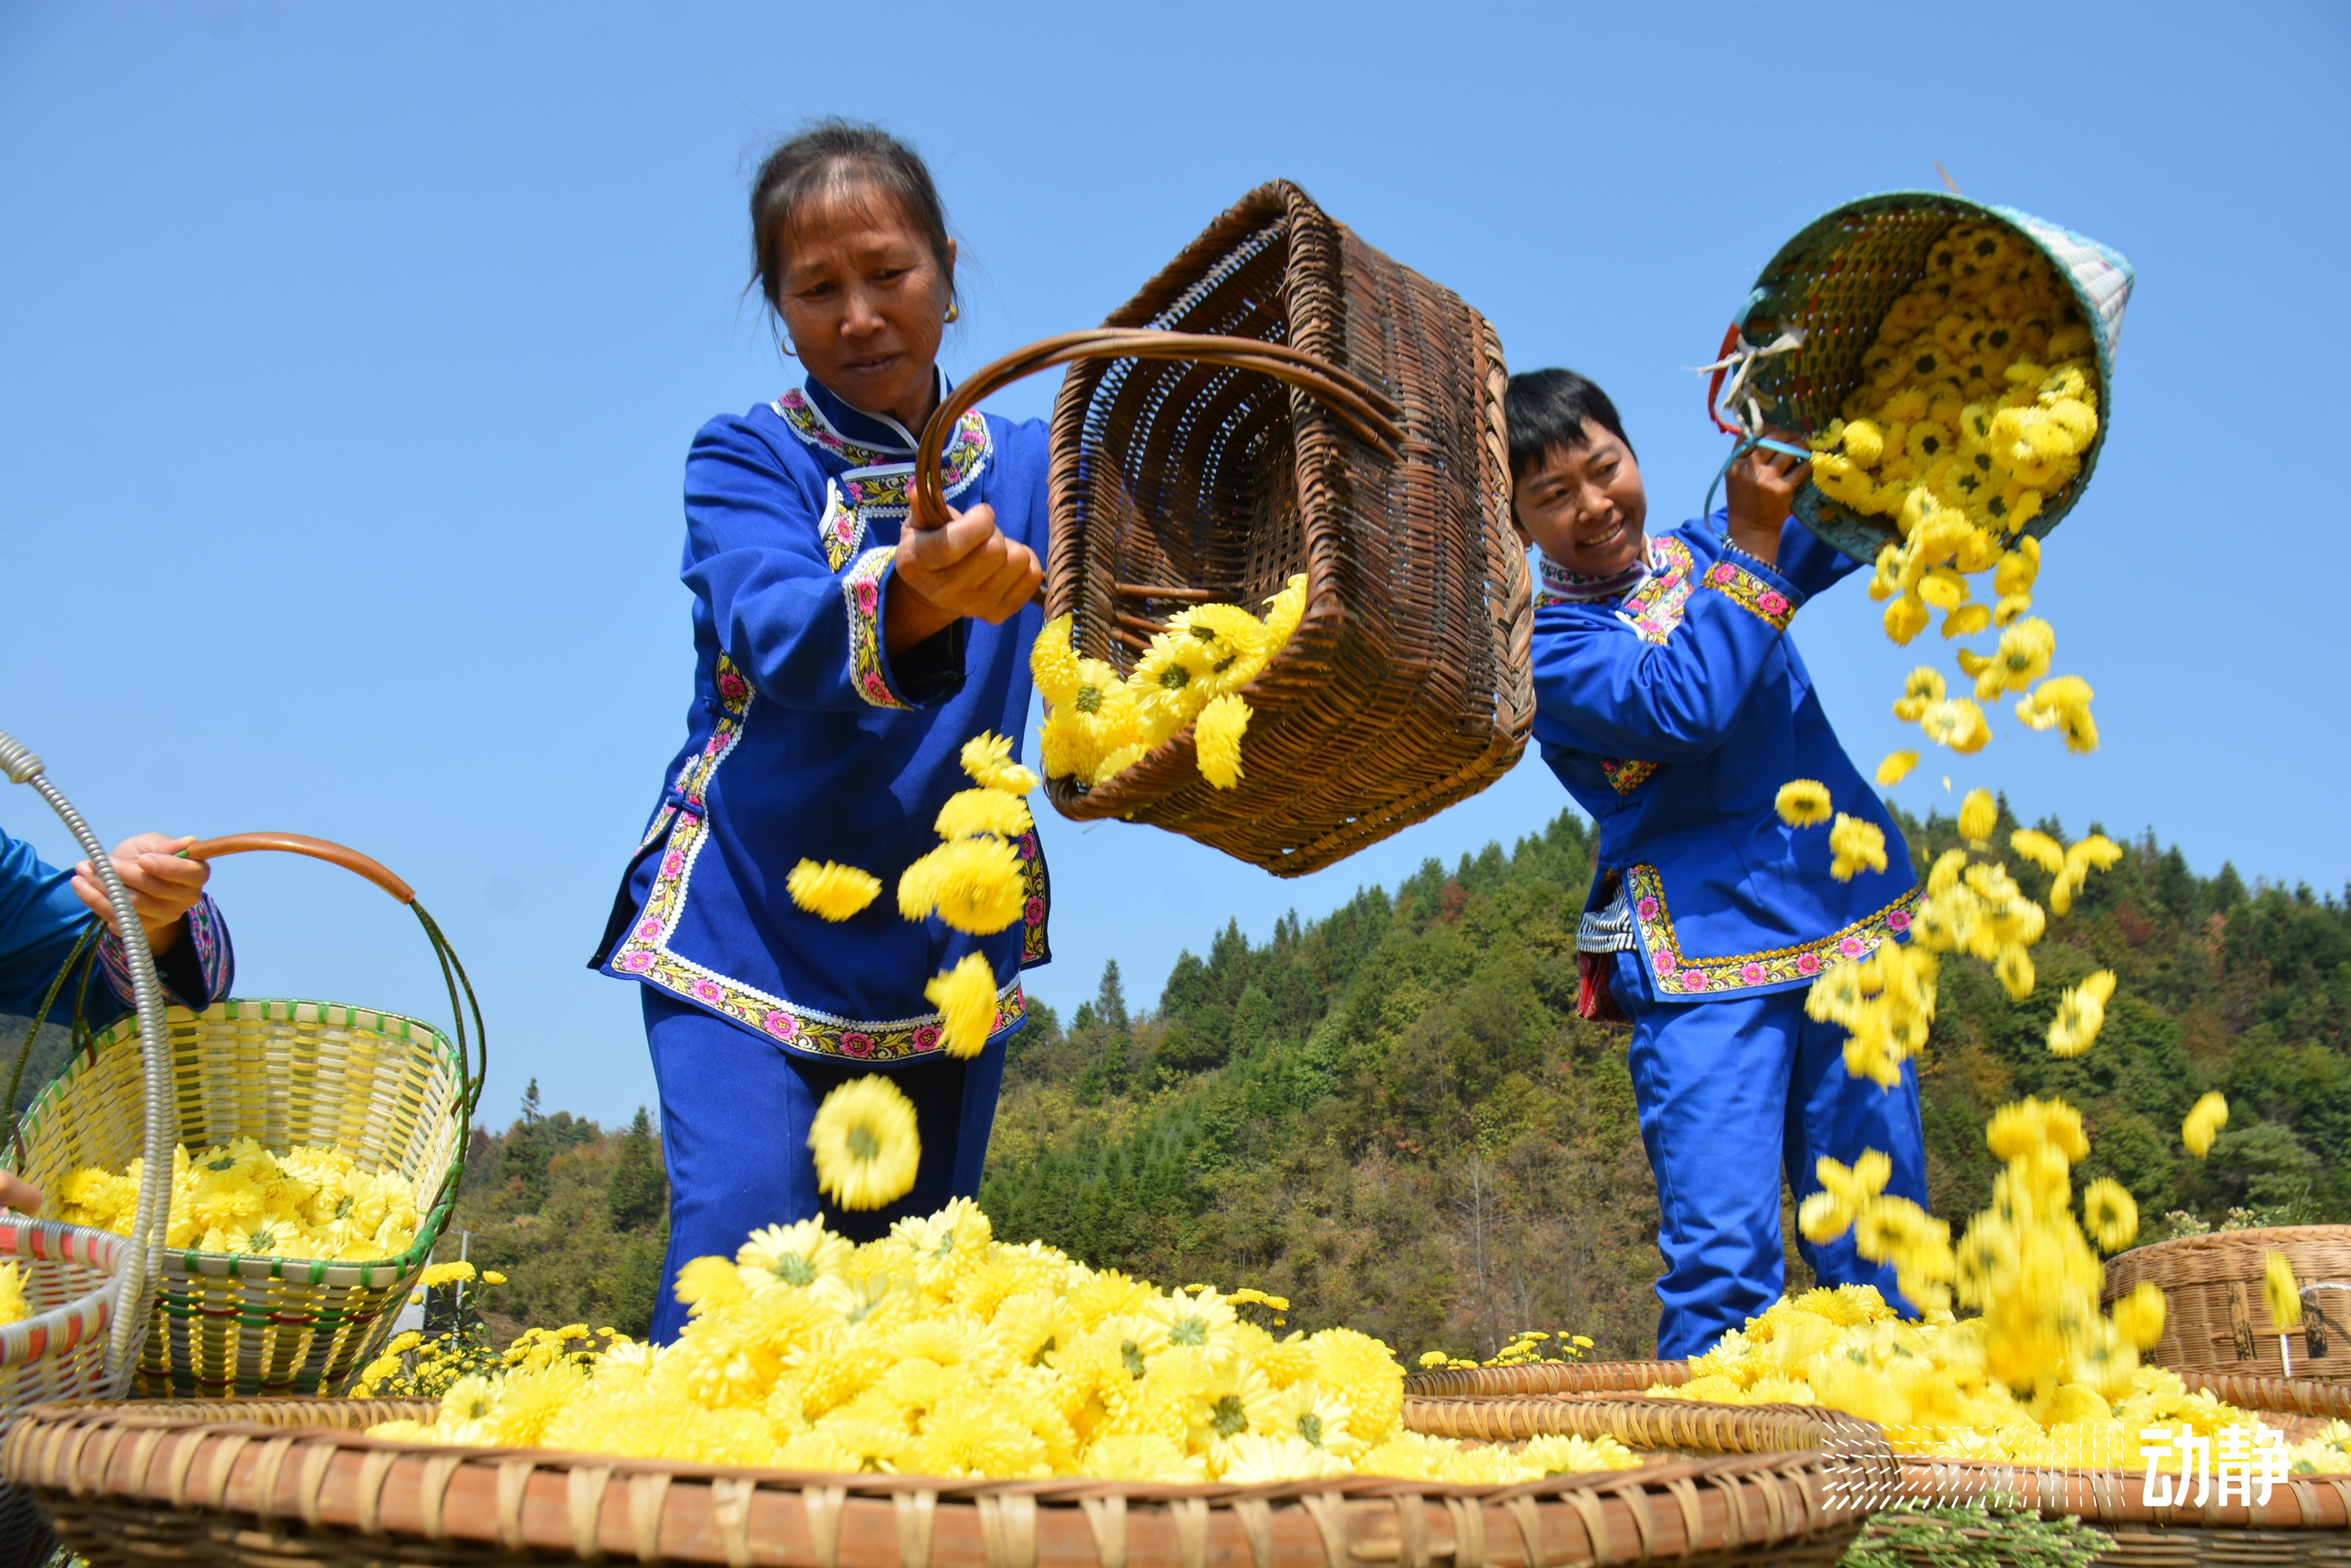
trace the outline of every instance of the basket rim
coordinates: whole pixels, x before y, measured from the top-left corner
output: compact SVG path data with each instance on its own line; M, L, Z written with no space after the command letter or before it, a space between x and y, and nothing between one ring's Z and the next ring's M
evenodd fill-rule
M17 1214L0 1214L0 1253L21 1267L28 1256L18 1245L28 1238L32 1244L31 1260L80 1262L104 1270L105 1282L46 1310L0 1327L0 1369L26 1365L54 1354L63 1354L85 1342L99 1343L112 1318L115 1298L131 1255L129 1239L97 1228ZM85 1249L93 1256L74 1258L76 1249ZM55 1251L43 1250L54 1243Z
M2155 1253L2243 1250L2251 1244L2269 1248L2297 1243L2331 1243L2351 1247L2351 1225L2313 1225L2251 1228L2234 1230L2220 1230L2173 1238L2130 1248L2105 1260L2109 1269L2123 1260L2136 1258L2142 1260Z
M396 1254L368 1260L324 1260L181 1248L157 1249L166 1275L287 1280L286 1265L295 1265L309 1277L289 1282L329 1289L387 1289L428 1260L455 1209L455 1196L453 1192L427 1211L410 1247ZM317 1009L319 1021L329 1026L363 1029L427 1049L462 1087L465 1067L451 1037L427 1020L357 1005L311 998L222 998L202 1009L171 1007L166 1015L198 1021L223 1021L246 1017L267 1020L302 1021L295 1009ZM18 1142L0 1153L0 1170L18 1171L20 1149L28 1148L53 1103L85 1072L96 1069L100 1052L138 1042L136 1016L126 1016L98 1033L88 1050L77 1053L28 1105L20 1120ZM356 1283L330 1281L326 1276L331 1270L357 1270L362 1276ZM393 1280L379 1286L372 1274L389 1270ZM459 1148L452 1164L462 1165L465 1150Z

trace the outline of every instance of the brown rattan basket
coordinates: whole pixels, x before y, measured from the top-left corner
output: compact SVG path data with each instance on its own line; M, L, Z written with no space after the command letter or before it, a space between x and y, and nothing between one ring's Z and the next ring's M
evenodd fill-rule
M1198 775L1189 730L1102 786L1049 779L1049 796L1067 817L1143 821L1180 832L1285 877L1317 870L1479 790L1516 762L1532 720L1529 572L1512 526L1501 403L1506 374L1498 338L1486 319L1454 295L1367 246L1290 183L1275 181L1244 197L1110 319L1110 325L1286 344L1386 394L1402 432L1392 455L1330 402L1250 370L1198 361L1123 358L1079 364L1062 382L1051 429L1052 539L1044 591L1048 615L1071 612L1079 650L1124 672L1170 613L1204 601L1257 605L1297 572L1308 577L1308 610L1290 645L1244 691L1252 710L1238 789L1215 789Z
M307 1400L277 1403L45 1406L27 1414L0 1446L0 1472L37 1494L68 1544L97 1566L181 1563L294 1568L294 1564L624 1560L821 1568L1343 1568L1374 1563L1406 1568L1560 1568L1586 1563L1832 1563L1858 1531L1860 1514L1828 1499L1823 1458L1813 1453L1727 1454L1505 1487L1475 1488L1369 1478L1252 1488L1152 1486L1083 1480L986 1482L905 1476L777 1473L525 1450L443 1448L365 1438L361 1427L430 1409L414 1402Z
M2109 1303L2146 1281L2164 1290L2168 1307L2163 1335L2148 1358L2176 1370L2351 1380L2351 1226L2308 1226L2218 1232L2162 1242L2120 1253L2106 1261L2105 1297ZM2304 1320L2299 1329L2282 1334L2264 1305L2263 1281L2267 1256L2273 1251L2284 1254L2303 1289Z

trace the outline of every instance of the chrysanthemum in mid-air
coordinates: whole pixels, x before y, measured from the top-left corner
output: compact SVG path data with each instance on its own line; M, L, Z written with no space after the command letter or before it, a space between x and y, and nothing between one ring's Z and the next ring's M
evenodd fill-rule
M2130 1193L2113 1178L2100 1178L2089 1184L2083 1192L2083 1213L2085 1229L2105 1253L2114 1253L2130 1245L2138 1229L2138 1213Z
M1889 752L1876 769L1876 780L1881 787L1891 788L1899 784L1917 766L1919 754L1916 749Z
M1022 917L1025 903L1019 855L1011 844L998 837L954 839L919 858L902 877L899 889L900 912L908 919L921 919L935 911L951 927L975 935L989 935L1006 928Z
M1240 745L1253 712L1239 693L1229 691L1205 705L1195 722L1195 741L1198 770L1210 786L1222 789L1235 789L1243 775Z
M960 751L960 765L977 786L1023 796L1037 788L1039 781L1032 770L1010 760L1011 739L990 732L984 732L967 742Z
M830 922L846 921L871 904L880 891L880 880L861 869L835 862L802 859L787 876L787 889L796 905Z
M828 1093L812 1122L808 1144L814 1155L820 1190L844 1209L869 1210L885 1207L911 1191L919 1167L921 1151L914 1103L883 1076L871 1074L843 1083Z
M2229 1107L2225 1096L2216 1090L2201 1096L2183 1120L2182 1128L2183 1145L2196 1157L2201 1159L2206 1157L2219 1132L2229 1120Z
M935 831L944 840L991 835L1011 838L1029 831L1034 821L1026 803L1018 795L993 788L976 788L958 791L948 799L935 821Z
M1978 789L1970 792L1963 800L1958 817L1958 826L1960 836L1980 848L1987 843L1997 825L1998 809L1994 797L1987 789Z
M976 952L966 955L959 962L925 984L925 998L942 1011L943 1047L949 1055L965 1059L976 1055L986 1046L996 1015L997 989L991 967L985 956Z
M2273 1250L2267 1254L2264 1271L2264 1301L2273 1326L2282 1332L2300 1325L2303 1316L2303 1305L2297 1282L2289 1260L2283 1252Z
M1801 828L1813 826L1828 821L1832 814L1832 800L1827 787L1820 781L1801 779L1788 781L1780 788L1775 798L1775 808L1782 820L1790 826Z
M2160 1340L2167 1313L2167 1301L2161 1288L2147 1281L2115 1302L2111 1315L2116 1330L2140 1351L2152 1350Z
M1883 831L1876 824L1838 812L1829 836L1832 853L1831 875L1839 881L1850 881L1864 868L1883 872L1888 867Z
M2068 1058L2080 1056L2091 1047L2104 1025L2105 1005L2114 992L2116 978L2112 971L2100 969L2062 996L2048 1034L2048 1047L2053 1055Z

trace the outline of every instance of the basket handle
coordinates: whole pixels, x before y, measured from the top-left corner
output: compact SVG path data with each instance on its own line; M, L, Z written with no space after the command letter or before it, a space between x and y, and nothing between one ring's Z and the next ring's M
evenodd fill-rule
M307 835L281 832L250 832L202 839L181 852L187 858L204 862L226 855L260 851L296 853L340 866L374 884L415 913L439 964L450 1000L461 1077L459 1155L452 1176L462 1170L464 1153L486 1077L486 1038L477 998L460 961L435 922L407 883L371 857L340 843ZM469 1038L468 1013L473 1022Z
M938 408L925 425L915 457L915 488L908 525L924 530L943 527L948 518L939 469L946 441L962 416L990 392L1043 369L1083 360L1149 359L1183 360L1267 374L1303 392L1325 406L1352 433L1393 460L1405 439L1399 406L1376 388L1343 369L1288 345L1241 337L1179 333L1148 329L1097 328L1061 334L1031 344L985 365L964 381Z

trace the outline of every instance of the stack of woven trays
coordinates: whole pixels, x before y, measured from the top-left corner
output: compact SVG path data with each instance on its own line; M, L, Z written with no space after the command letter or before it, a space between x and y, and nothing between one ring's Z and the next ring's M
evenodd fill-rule
M1063 382L1051 424L1052 542L1044 590L1048 615L1072 612L1078 649L1124 672L1173 612L1209 601L1256 607L1298 572L1308 579L1305 616L1288 646L1244 690L1252 709L1240 787L1218 790L1200 778L1188 730L1105 784L1049 779L1049 798L1069 817L1140 820L1181 832L1285 877L1317 870L1481 789L1512 767L1532 723L1530 576L1510 515L1510 488L1501 406L1507 374L1495 329L1461 298L1370 246L1285 181L1262 185L1221 216L1107 324L1287 344L1359 378L1393 401L1404 435L1393 455L1349 435L1331 411L1268 376L1209 363L1130 358L1077 365Z
M412 1401L308 1401L58 1406L32 1410L0 1445L0 1473L37 1494L68 1544L96 1564L465 1562L607 1559L821 1568L1340 1568L1374 1562L1403 1568L1562 1568L1587 1563L1833 1563L1855 1536L1862 1511L1842 1500L1821 1452L1706 1450L1631 1469L1486 1488L1365 1478L1257 1487L1156 1486L1092 1480L990 1482L905 1476L784 1473L512 1449L455 1449L366 1438L364 1427L393 1418L429 1418L436 1406ZM1718 1436L1761 1444L1805 1437L1782 1413L1737 1411ZM1559 1430L1632 1431L1612 1415L1570 1414ZM1706 1421L1683 1407L1674 1436L1703 1444Z
M1881 1509L1900 1501L1927 1506L1969 1503L2002 1496L2049 1519L2075 1517L2108 1534L2115 1544L2095 1561L2135 1568L2180 1568L2191 1564L2351 1564L2351 1476L2296 1477L2273 1489L2268 1503L2149 1508L2141 1501L2143 1475L2137 1471L2068 1469L1900 1456L1894 1494L1880 1495L1858 1457L1863 1450L1852 1417L1798 1406L1731 1406L1644 1397L1640 1391L1689 1381L1687 1362L1646 1361L1447 1370L1413 1375L1407 1381L1407 1411L1438 1405L1488 1412L1458 1418L1459 1428L1525 1435L1542 1430L1577 1430L1579 1422L1622 1420L1593 1411L1641 1410L1638 1419L1661 1437L1675 1431L1669 1417L1646 1409L1696 1411L1678 1430L1701 1432L1720 1421L1715 1411L1775 1416L1774 1437L1811 1438L1829 1458L1844 1503ZM2351 1418L2351 1384L2220 1375L2181 1369L2186 1385L2252 1413L2296 1441L2327 1419Z

